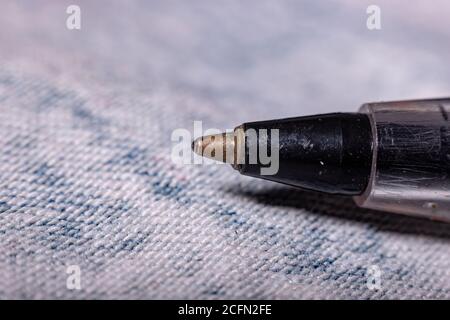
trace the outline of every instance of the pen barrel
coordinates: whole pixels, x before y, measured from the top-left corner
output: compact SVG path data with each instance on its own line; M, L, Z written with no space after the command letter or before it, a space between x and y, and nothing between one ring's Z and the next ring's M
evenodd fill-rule
M417 100L366 104L361 107L360 112L367 114L371 124L373 140L373 148L371 173L368 185L365 191L362 195L354 197L357 204L363 207L380 210L427 217L438 220L450 221L450 99L434 99L432 100Z
M362 194L366 188L369 180L372 155L372 142L370 122L367 115L358 113L335 113L319 115L245 123L239 129L245 131L245 162L234 166L242 174L269 180L316 191L352 196ZM263 156L265 149L269 150L272 157L270 164L266 165Z

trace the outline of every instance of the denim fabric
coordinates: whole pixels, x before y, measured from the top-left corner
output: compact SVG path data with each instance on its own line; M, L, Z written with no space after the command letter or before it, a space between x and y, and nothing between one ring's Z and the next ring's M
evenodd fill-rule
M449 19L441 18L445 1L421 16L423 7L406 2L378 1L382 9L382 30L370 32L365 26L367 2L233 1L212 1L0 1L0 298L135 298L139 299L208 298L350 298L357 299L450 298L450 225L357 208L350 199L307 192L241 176L226 165L182 165L171 162L171 133L178 128L192 129L194 120L203 121L203 127L226 129L245 121L335 111L355 111L363 101L449 95ZM81 7L81 30L66 30L66 7L75 2ZM81 272L81 290L67 289L67 266L78 265ZM373 267L379 271L378 288L370 287Z

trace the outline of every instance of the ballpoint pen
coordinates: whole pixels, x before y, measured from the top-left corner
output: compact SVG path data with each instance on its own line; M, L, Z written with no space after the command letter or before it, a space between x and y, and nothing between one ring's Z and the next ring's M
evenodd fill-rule
M336 113L245 123L239 126L232 132L198 138L191 145L196 154L229 163L242 174L274 181L310 190L353 197L357 205L368 208L430 218L450 222L450 98L370 103L362 105L358 113ZM261 157L260 148L271 146L271 153L277 153L277 170L270 174L264 174L262 169L267 168L267 161Z

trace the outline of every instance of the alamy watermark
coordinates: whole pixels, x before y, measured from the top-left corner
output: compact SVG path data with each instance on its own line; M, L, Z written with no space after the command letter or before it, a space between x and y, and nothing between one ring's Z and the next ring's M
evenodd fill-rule
M379 6L375 5L369 5L366 10L366 12L368 15L366 22L366 25L367 29L372 30L380 30L381 28L381 10Z
M379 266L377 265L372 265L367 268L367 279L366 284L368 289L372 291L374 290L379 291L382 289L382 284L381 280L382 272Z
M66 14L67 12L68 16L66 19L66 28L70 30L80 30L81 28L81 8L77 5L69 5L66 9Z
M70 265L66 267L66 272L68 276L66 280L66 285L67 289L72 290L81 290L81 270L79 266L77 265Z
M202 121L194 121L193 126L193 132L185 128L179 128L174 130L171 135L172 147L171 158L174 163L179 164L204 164L208 165L213 164L224 164L224 163L236 165L251 164L258 164L260 167L260 175L274 175L278 172L279 166L279 129L263 129L257 130L248 128L245 132L241 129L231 130L226 130L224 136L224 144L216 144L206 145L202 153L204 157L193 154L191 146L194 139L202 136L217 135L222 134L222 130L211 128L203 130ZM226 151L225 146L232 146L236 149ZM216 161L208 158L223 159L223 162Z

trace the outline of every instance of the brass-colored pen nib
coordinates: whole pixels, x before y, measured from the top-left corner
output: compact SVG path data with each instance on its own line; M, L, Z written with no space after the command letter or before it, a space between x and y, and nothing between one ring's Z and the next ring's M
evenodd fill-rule
M198 138L192 142L192 150L197 154L214 160L232 164L234 163L235 149L235 137L233 132L229 133L224 133L212 135L209 135Z

